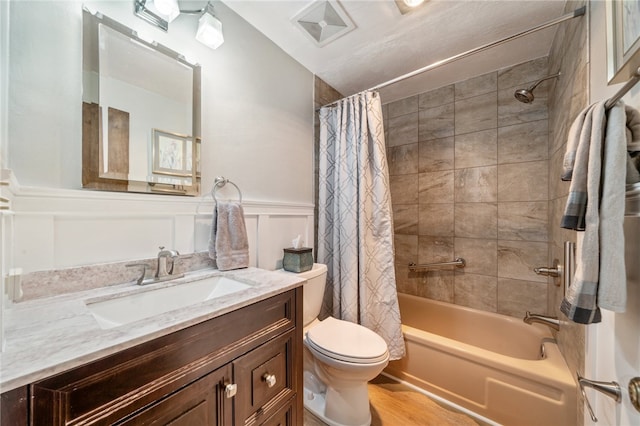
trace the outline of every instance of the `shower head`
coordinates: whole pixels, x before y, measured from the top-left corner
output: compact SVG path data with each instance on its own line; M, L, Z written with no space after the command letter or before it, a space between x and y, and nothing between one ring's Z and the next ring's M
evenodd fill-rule
M558 77L562 74L559 72L556 74L552 75L542 78L526 89L519 89L515 91L514 95L517 100L524 103L529 103L533 102L534 98L533 90L542 82L549 79Z
M517 100L524 103L530 103L534 100L534 96L532 92L532 89L519 89L515 91L514 95Z

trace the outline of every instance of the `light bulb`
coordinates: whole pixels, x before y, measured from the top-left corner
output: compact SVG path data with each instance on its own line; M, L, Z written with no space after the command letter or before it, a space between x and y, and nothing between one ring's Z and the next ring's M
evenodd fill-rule
M423 0L403 0L405 4L409 7L416 7L423 3L425 1Z
M210 48L215 49L224 43L224 39L222 29L222 23L216 18L208 12L206 12L199 18L199 26L196 35L196 39Z
M179 17L180 11L179 6L177 0L154 0L155 7L159 13L166 17L168 22L172 22L178 15Z

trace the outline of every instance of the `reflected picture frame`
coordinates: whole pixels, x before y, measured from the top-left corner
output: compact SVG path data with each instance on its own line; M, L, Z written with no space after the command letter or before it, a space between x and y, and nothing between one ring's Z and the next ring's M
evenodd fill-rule
M604 2L606 6L607 32L607 62L608 70L607 74L608 84L614 84L626 82L632 77L640 66L640 1L634 0L613 0Z
M153 154L152 169L153 174L183 177L193 177L193 170L194 138L190 136L173 133L157 129L152 129L152 141L153 145L152 150Z

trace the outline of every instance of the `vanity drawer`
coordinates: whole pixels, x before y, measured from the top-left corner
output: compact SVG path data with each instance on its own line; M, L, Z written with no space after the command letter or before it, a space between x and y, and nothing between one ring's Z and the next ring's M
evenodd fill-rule
M291 331L264 344L258 348L234 361L234 376L238 387L236 425L247 424L261 424L269 418L294 396L296 387L297 375L294 367L295 345L295 333Z

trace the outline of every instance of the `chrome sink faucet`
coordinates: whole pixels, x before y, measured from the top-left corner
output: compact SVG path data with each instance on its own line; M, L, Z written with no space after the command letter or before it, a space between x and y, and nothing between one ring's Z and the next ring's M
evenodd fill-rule
M183 277L185 274L174 274L174 268L179 252L175 250L165 250L164 247L159 247L160 251L157 256L157 264L156 271L153 278L145 278L147 269L153 267L145 261L124 265L127 267L141 267L141 274L136 279L136 284L141 285L156 283L162 281L171 280ZM169 268L167 271L167 259L171 259L171 263ZM186 256L182 258L187 258L191 256Z
M165 247L161 246L157 258L157 268L155 276L155 279L160 280L166 277L173 275L175 263L175 259L179 256L179 252L175 250L165 250ZM169 257L171 260L171 265L168 271L167 269L167 260Z
M531 314L528 310L523 320L527 324L539 323L547 326L559 332L560 326L560 322L558 318L550 317L542 315L536 314Z

